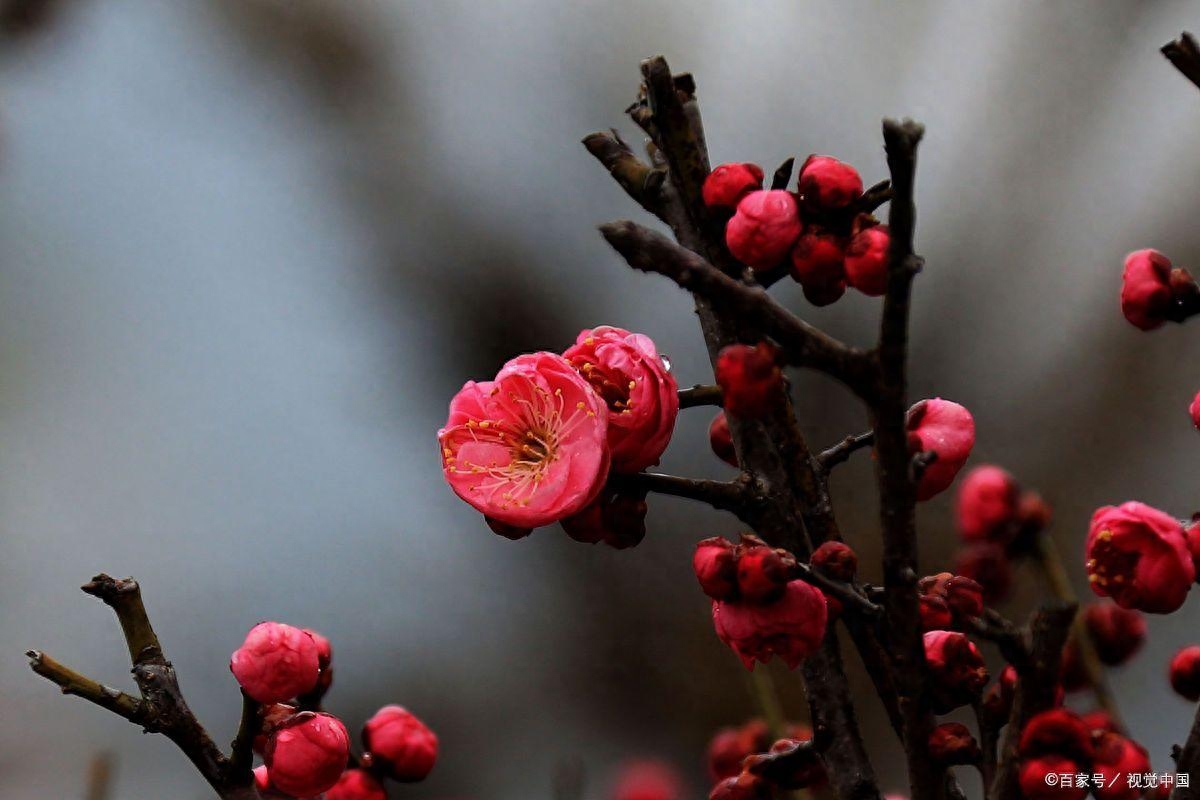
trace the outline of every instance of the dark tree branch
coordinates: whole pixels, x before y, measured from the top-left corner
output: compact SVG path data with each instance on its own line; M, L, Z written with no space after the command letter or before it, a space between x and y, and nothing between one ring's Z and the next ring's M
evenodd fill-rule
M863 397L870 391L872 371L865 353L841 343L801 320L779 305L761 288L745 284L724 273L693 252L676 244L663 235L630 221L619 221L600 226L601 233L609 244L621 254L633 268L663 275L744 325L753 323L782 346L791 364L813 368L841 381Z
M715 406L719 407L723 405L723 395L719 386L709 385L696 385L692 387L678 390L680 409L702 406Z
M825 472L829 472L834 467L846 461L854 452L872 445L874 441L874 430L862 433L848 436L837 444L821 452L817 457L821 469Z
M1004 800L1021 795L1017 781L1019 760L1018 745L1021 732L1028 721L1036 714L1053 707L1060 673L1062 651L1077 611L1076 604L1057 603L1045 605L1035 611L1028 625L1028 658L1023 664L1014 664L1018 675L1017 686L994 777L987 795L990 800Z
M249 769L231 769L230 760L224 756L184 700L174 668L166 658L145 609L138 584L131 579L118 580L101 573L82 587L83 591L96 597L112 608L120 622L130 656L133 676L141 695L141 700L112 689L63 666L35 650L28 653L33 671L59 685L65 693L78 695L144 727L146 731L164 734L184 753L223 800L259 800Z
M1028 661L1030 656L1023 633L1010 621L991 609L985 609L979 618L972 620L969 632L980 638L993 642L1007 662L1015 667Z
M646 209L653 211L659 201L666 178L666 170L650 166L637 157L615 130L608 132L599 132L588 135L582 141L586 149L606 167L616 182L636 201Z
M879 487L884 554L883 561L888 630L888 650L892 660L903 725L903 736L913 800L933 800L945 794L945 768L932 763L925 752L934 721L925 684L924 652L916 582L918 563L915 523L915 495L905 421L907 406L907 341L911 283L922 262L912 252L915 223L914 184L917 148L923 134L923 126L910 121L884 120L883 135L893 190L889 216L890 240L888 275L878 346L879 382L874 417L877 480Z
M855 205L855 210L860 213L871 213L893 197L891 180L883 180L867 189Z
M260 704L242 691L243 707L238 731L232 745L228 771L230 775L246 775L252 780L253 754L254 739L260 734L262 721Z
M1183 32L1179 39L1169 42L1160 49L1163 54L1189 81L1200 88L1200 49L1195 38L1189 32Z
M1200 707L1198 707L1190 732L1182 748L1177 748L1173 753L1173 757L1176 763L1176 773L1194 776L1200 773ZM1200 781L1196 785L1182 786L1176 785L1170 795L1170 800L1200 800Z
M979 745L981 754L978 766L985 793L993 782L996 773L999 733L1006 720L997 718L982 701L976 701L972 707L976 719Z
M756 496L751 479L744 475L733 481L722 481L688 478L666 474L641 472L632 474L611 473L608 484L617 489L644 491L701 501L718 510L735 512L739 517L749 513L749 508Z
M643 62L644 87L638 101L629 110L630 115L653 140L652 161L668 165L668 180L653 213L670 226L677 240L709 268L705 276L714 271L730 278L736 296L745 297L743 288L762 293L739 282L745 270L724 248L722 218L710 214L703 204L700 189L710 167L693 82L689 77L673 78L665 60L660 57ZM729 419L738 462L759 481L766 495L753 523L756 531L774 546L784 547L806 561L811 549L807 538L803 502L795 490L796 452L807 453L788 404L761 420ZM833 788L842 800L879 800L879 792L858 728L838 648L836 631L831 630L822 647L802 667L815 725L829 732L831 743L823 752ZM772 334L762 316L737 314L711 295L695 293L697 311L710 358L714 363L722 347L739 341L754 342Z

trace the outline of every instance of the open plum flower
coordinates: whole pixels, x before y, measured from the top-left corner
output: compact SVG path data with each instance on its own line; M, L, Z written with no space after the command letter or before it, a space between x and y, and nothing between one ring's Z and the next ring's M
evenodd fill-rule
M670 441L679 409L678 386L652 340L647 336L611 326L602 326L580 332L575 344L564 353L564 357L588 382L605 402L609 410L608 437L613 471L623 473L637 472L657 464Z
M1127 502L1118 507L1108 506L1098 509L1093 516L1086 544L1086 567L1091 587L1097 595L1111 597L1119 606L1154 613L1169 613L1179 608L1185 600L1196 573L1181 523L1170 515L1139 502Z
M506 363L493 381L467 383L451 401L448 421L438 434L445 478L457 495L490 518L525 529L543 526L578 512L594 500L605 483L611 457L607 443L608 410L603 400L565 358L554 353L538 352L519 356Z

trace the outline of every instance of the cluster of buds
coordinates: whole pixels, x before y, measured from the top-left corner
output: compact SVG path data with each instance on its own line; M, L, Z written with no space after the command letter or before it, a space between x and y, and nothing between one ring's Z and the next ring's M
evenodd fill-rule
M775 790L788 791L810 788L819 789L827 784L828 778L823 764L814 746L812 730L807 725L792 723L786 724L785 737L771 743L767 725L761 720L754 719L739 727L724 728L716 733L708 746L707 755L709 774L715 783L710 793L710 800L762 800L774 796Z
M763 189L763 171L757 164L733 163L718 166L707 177L703 187L703 200L710 208L733 211L725 227L725 240L731 255L757 272L770 272L787 267L809 301L822 307L838 300L850 286L870 296L882 295L886 289L889 242L888 228L868 213L859 213L863 191L862 178L852 166L829 156L811 155L800 168L795 192L785 189L791 164L773 189Z
M1050 522L1051 509L1037 492L1023 488L1010 473L997 465L986 464L971 469L959 485L955 507L958 533L963 544L957 559L959 572L976 580L983 587L985 602L994 603L1004 598L1011 588L1012 576L1011 559L1027 555L1034 550L1040 535Z
M411 713L398 706L386 706L366 723L362 735L365 752L356 766L353 762L348 731L338 718L321 710L320 704L332 681L332 649L327 639L317 633L277 622L264 622L254 626L230 659L230 668L246 696L259 703L259 733L252 745L264 762L254 770L255 783L262 792L272 797L310 798L323 795L328 800L386 800L383 778L401 781L420 781L428 775L436 762L438 743L436 735Z
M1118 732L1105 714L1092 714L1082 717L1069 709L1055 708L1036 715L1023 728L1019 742L1020 765L1019 782L1025 797L1031 800L1082 800L1090 789L1099 800L1133 800L1141 796L1143 789L1130 778L1147 773L1151 767L1148 753L1142 746ZM1087 775L1089 780L1069 783L1047 779L1047 775Z
M677 383L650 338L608 325L580 332L575 344L560 355L541 351L509 360L492 381L468 382L452 400L447 424L439 431L444 476L455 493L485 515L490 529L507 538L519 540L535 528L561 521L573 539L625 548L638 543L644 535L645 496L626 496L607 488L609 473L633 474L657 463L670 441L679 407Z
M972 579L945 572L920 579L918 583L921 620L925 631L956 628L963 629L981 614L984 608L983 591L981 585Z
M718 637L736 653L748 669L753 669L755 661L767 662L776 654L792 669L817 648L823 639L828 617L826 597L821 591L795 576L796 560L788 551L771 547L758 537L746 534L737 545L722 537L709 538L698 543L693 559L694 570L703 592L711 598L714 626Z

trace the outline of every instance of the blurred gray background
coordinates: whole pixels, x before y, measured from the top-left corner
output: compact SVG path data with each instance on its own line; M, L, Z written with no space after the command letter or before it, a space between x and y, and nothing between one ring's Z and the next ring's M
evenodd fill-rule
M193 706L221 742L231 738L239 703L226 660L249 626L267 617L316 628L333 638L338 672L330 707L354 729L381 703L403 702L439 731L444 749L433 778L396 797L509 799L548 796L556 765L583 760L589 798L601 798L621 761L646 755L668 759L703 793L702 750L712 729L755 712L741 667L716 639L688 563L696 539L737 530L733 521L670 500L653 501L647 542L626 553L577 544L551 528L517 544L497 538L442 484L434 438L452 392L523 349L563 349L581 328L607 322L646 332L670 355L683 385L710 377L688 298L662 280L632 274L602 245L595 224L639 213L578 144L583 134L615 125L637 140L622 112L636 91L639 58L660 52L697 76L713 161L756 160L769 170L789 155L829 152L857 164L869 183L885 176L878 119L908 114L928 124L919 173L919 248L929 263L917 286L913 396L943 395L969 405L978 420L977 461L1000 461L1054 502L1060 543L1081 589L1081 539L1094 506L1136 498L1186 516L1199 506L1200 441L1184 412L1200 381L1200 334L1195 325L1144 336L1123 322L1115 303L1123 254L1152 245L1186 266L1200 264L1200 96L1156 51L1183 28L1200 28L1200 2L745 3L359 2L59 0L42 26L4 39L0 56L0 719L0 799L80 797L89 757L106 747L118 756L117 798L204 798L207 790L172 746L76 699L64 699L27 669L22 651L36 646L93 675L123 685L128 674L115 620L75 588L97 570L136 576ZM1127 715L1161 771L1193 714L1162 679L1170 651L1196 637L1196 598L1179 615L1151 621L1151 647L1114 678ZM827 382L802 375L795 383L805 426L816 446L865 427L862 410ZM866 457L836 476L836 501L850 540L870 555L877 530ZM879 303L853 294L829 309L809 309L790 286L778 296L842 338L869 343ZM706 451L707 411L686 411L664 468L689 474L728 475ZM894 745L853 656L848 661L887 789L903 788ZM947 565L954 549L948 494L922 508L923 559L930 572ZM1020 615L1039 591L1030 574L1009 609ZM776 672L793 717L803 705L787 672Z

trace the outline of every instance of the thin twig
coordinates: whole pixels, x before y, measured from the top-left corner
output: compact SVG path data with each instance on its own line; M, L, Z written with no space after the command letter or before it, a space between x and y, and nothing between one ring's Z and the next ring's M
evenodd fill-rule
M151 718L151 710L143 701L119 690L104 685L60 663L40 651L30 650L25 653L30 660L30 667L35 673L59 686L63 694L78 696L137 724L144 724Z
M243 703L241 719L236 736L232 744L228 770L229 775L250 775L253 765L253 747L255 738L260 734L262 721L261 712L261 705L243 691L242 695Z
M714 406L719 407L723 405L723 395L719 386L711 385L695 385L695 386L678 391L679 401L681 409L703 406Z
M632 474L611 473L608 484L618 489L646 491L704 502L718 510L726 510L743 515L754 498L751 480L745 475L733 481L722 481L688 478L666 474L641 472Z
M874 431L869 431L862 433L848 436L840 442L821 452L817 457L820 466L823 471L828 472L834 467L846 461L854 452L872 445L874 441Z
M1193 35L1187 32L1183 32L1179 39L1169 42L1160 49L1163 54L1189 81L1200 88L1200 47Z

